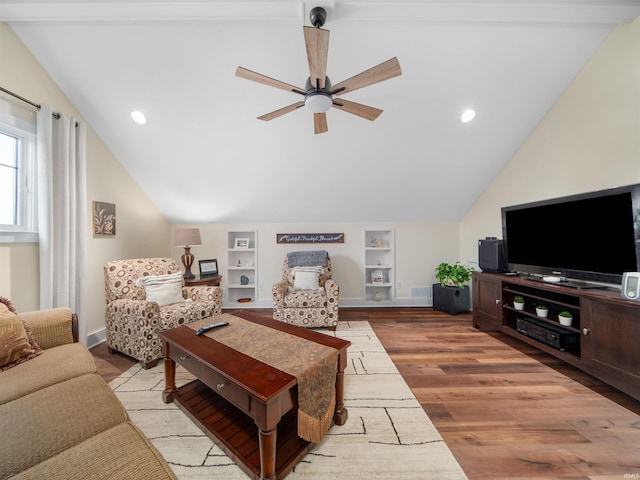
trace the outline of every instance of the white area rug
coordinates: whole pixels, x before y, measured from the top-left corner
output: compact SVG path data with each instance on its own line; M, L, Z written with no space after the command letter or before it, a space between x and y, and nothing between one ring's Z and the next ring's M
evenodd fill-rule
M345 405L349 411L346 425L332 427L321 444L315 445L286 478L291 480L308 479L322 480L331 479L348 480L352 479L437 480L463 479L467 478L428 417L404 381L368 323L369 322L340 322L335 335L352 342L349 352L349 365L345 373ZM147 436L163 455L181 480L211 479L244 480L248 477L196 426L174 404L163 404L161 393L164 388L164 374L162 362L156 367L145 371L136 365L109 384L124 405L133 421ZM178 387L194 378L179 366L176 374ZM334 334L320 329L323 333Z

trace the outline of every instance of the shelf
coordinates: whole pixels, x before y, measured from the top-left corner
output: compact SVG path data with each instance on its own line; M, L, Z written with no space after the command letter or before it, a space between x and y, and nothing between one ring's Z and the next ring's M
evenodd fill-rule
M575 366L579 365L581 361L581 357L570 352L556 349L541 342L518 331L514 328L508 327L503 327L503 331L505 330L510 335L517 338L522 341L541 350L565 361Z
M374 304L392 303L395 291L393 287L395 283L394 230L389 228L372 228L364 231L363 247L364 257L363 281L364 287L364 301ZM380 278L384 282L372 282L372 274L377 271L381 271L381 275L376 275L376 278ZM377 294L382 298L376 299Z
M243 231L227 231L227 275L226 302L228 306L245 305L254 303L257 299L258 271L257 270L258 261L257 256L257 231L253 230ZM248 242L248 248L235 248L236 239L246 239ZM237 298L251 298L251 302L241 303L237 302ZM246 276L248 280L248 284L241 284L241 276Z
M558 292L557 293L553 292L544 291L543 294L538 294L527 287L520 288L509 286L505 286L504 291L511 294L530 298L544 302L544 304L552 303L556 305L560 305L569 309L574 309L579 308L579 297L571 297L565 294ZM574 303L569 303L566 301L570 298L574 299Z
M528 312L525 310L518 310L508 305L504 305L503 308L511 311L516 313L516 315L522 315L539 320L543 321L546 323L560 327L567 330L579 333L582 331L574 326L569 326L561 325L559 322L552 318L546 317L541 317L535 314ZM575 317L574 320L575 323Z

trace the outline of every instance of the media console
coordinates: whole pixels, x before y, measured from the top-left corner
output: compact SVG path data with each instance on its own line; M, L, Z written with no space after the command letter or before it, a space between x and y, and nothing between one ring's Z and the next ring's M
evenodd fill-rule
M640 400L640 350L637 346L640 335L640 302L623 299L617 289L600 289L574 288L557 284L546 283L521 277L490 273L473 272L472 279L473 323L475 327L485 331L496 330L534 346L583 370L635 398ZM573 316L572 326L560 326L557 315L562 311L569 311ZM525 310L516 310L512 303L515 296L522 296L525 301ZM535 307L540 305L548 306L548 316L544 318L537 315Z

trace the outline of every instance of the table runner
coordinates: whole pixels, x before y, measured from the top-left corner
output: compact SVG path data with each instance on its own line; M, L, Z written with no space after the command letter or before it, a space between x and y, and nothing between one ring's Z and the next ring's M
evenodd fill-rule
M298 385L298 436L312 443L320 443L331 425L335 407L335 381L337 372L338 350L228 314L222 315L188 324L194 330L211 323L223 321L229 322L229 326L208 331L205 335L233 349L296 377Z

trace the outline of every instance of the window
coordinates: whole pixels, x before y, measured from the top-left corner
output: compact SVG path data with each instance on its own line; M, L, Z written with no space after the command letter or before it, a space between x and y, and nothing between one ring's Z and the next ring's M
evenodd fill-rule
M35 178L35 126L3 113L0 117L0 241L9 242L37 241Z

